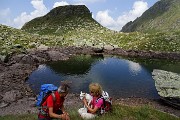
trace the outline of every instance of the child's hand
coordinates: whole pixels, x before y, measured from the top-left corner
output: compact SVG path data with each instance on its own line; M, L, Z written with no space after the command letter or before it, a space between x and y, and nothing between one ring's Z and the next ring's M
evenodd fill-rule
M87 101L85 97L84 96L83 101L84 105L87 105Z
M63 114L65 114L69 116L69 114L68 113L64 111Z

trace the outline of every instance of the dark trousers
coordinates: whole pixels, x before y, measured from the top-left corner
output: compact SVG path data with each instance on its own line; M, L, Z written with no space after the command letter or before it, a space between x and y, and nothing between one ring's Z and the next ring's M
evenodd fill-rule
M38 120L52 120L56 118L39 118L39 114L38 116ZM60 115L63 114L62 110L59 109L59 110L55 113Z

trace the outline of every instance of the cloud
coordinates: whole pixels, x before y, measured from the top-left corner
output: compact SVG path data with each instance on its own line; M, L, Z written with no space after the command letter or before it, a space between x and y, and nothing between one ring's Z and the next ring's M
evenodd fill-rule
M132 10L128 11L130 12L125 12L125 13L117 18L117 20L113 19L109 14L108 10L103 11L99 11L96 16L96 20L101 24L106 27L110 28L110 29L119 31L127 22L135 20L136 18L141 16L143 12L147 10L148 9L148 5L147 2L140 1L136 1L133 5ZM107 22L106 20L107 17Z
M53 8L60 6L70 5L70 3L66 2L67 1L60 1L62 2L58 2L54 3ZM85 3L81 2L78 1L80 0L77 1L73 3L71 3L73 5L87 5ZM83 1L84 1L85 0L83 0Z
M27 22L33 19L34 18L39 17L44 15L49 11L43 3L43 0L32 0L31 3L35 9L34 11L33 11L29 14L25 12L22 12L20 16L17 17L13 20L14 24L15 27L20 28Z
M120 26L121 24L121 27L127 23L127 22L135 20L135 19L143 14L143 12L144 12L148 9L148 5L147 2L140 1L136 1L133 6L133 9L121 16L119 16L117 21Z
M127 61L127 62L129 69L129 70L133 76L136 75L137 75L141 72L142 68L139 63L136 63L131 61Z
M60 6L63 6L68 5L70 4L65 1L60 1L62 2L58 2L54 3L53 8Z
M111 27L116 25L116 21L110 16L109 15L109 10L104 10L106 11L99 11L96 16L96 20L100 23L102 23L100 24L107 27Z
M130 14L137 16L143 15L141 14L148 9L148 5L147 2L140 1L136 1L133 6L133 10L130 11Z

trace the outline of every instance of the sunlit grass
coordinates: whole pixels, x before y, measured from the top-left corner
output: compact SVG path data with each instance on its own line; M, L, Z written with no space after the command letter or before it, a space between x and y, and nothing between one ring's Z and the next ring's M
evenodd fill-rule
M141 33L137 32L129 33L125 33L114 31L109 30L99 26L95 26L91 28L88 25L87 27L83 26L71 29L71 30L65 33L54 34L48 35L44 35L32 34L25 32L21 30L14 29L6 26L0 25L0 31L1 29L0 38L0 55L5 55L13 53L25 53L27 49L37 48L41 45L44 45L50 47L56 47L77 46L79 47L84 46L97 47L101 47L105 45L109 45L113 46L117 48L121 48L125 50L138 50L151 51L172 52L180 52L180 33L179 31L169 32L160 32L151 34L149 33Z
M113 105L113 111L102 116L99 116L92 120L180 120L180 118L173 116L163 112L158 111L149 106L133 107L118 105ZM25 115L11 115L0 117L0 120L16 120L14 119L21 120L37 120L37 115L33 114L29 114ZM70 114L71 120L81 120L81 119L77 112L77 109L72 108L71 110L68 110L69 114Z

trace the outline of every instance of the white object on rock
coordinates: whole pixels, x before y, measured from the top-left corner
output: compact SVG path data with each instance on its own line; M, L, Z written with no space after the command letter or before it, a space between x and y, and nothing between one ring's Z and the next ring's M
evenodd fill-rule
M86 101L87 100L89 106L93 98L90 94L86 93L83 93L81 90L80 97L81 101L85 96Z

